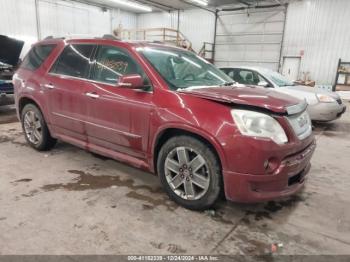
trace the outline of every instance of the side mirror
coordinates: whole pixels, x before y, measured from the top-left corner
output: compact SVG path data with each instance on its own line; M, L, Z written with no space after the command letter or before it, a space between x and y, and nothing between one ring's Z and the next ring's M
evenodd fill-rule
M268 83L265 81L260 81L258 84L258 86L265 87L269 87L269 83Z
M144 88L144 85L142 76L138 74L131 74L129 75L125 75L120 77L117 86L133 89L140 89Z

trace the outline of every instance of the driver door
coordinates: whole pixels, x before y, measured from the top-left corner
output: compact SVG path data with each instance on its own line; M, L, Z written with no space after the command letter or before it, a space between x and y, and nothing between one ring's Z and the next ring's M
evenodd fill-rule
M146 91L129 89L126 87L118 86L118 80L122 75L138 74L144 77L146 86L148 79L141 67L127 50L116 46L102 45L97 48L95 63L90 78L91 80L86 94L90 101L88 110L89 120L87 131L89 142L98 146L111 150L120 152L140 158L145 158L148 140L149 125L150 113L153 108L152 98L154 93L150 90Z

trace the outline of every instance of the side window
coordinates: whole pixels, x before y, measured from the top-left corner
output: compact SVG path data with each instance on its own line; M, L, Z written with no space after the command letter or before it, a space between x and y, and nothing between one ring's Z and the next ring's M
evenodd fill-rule
M77 44L73 45L70 45L65 48L55 63L50 72L64 75L82 78L86 78L88 75L91 63L90 58L94 49L95 45L81 44Z
M125 51L120 48L112 46L100 46L97 53L95 66L92 75L92 79L96 81L113 84L117 84L120 76L134 74L138 74L142 76L146 82L147 77L141 68L133 58Z
M258 81L257 85L260 83L267 83L267 86L264 87L271 87L271 86L268 82L263 76L258 73L256 73Z
M225 70L225 72L230 78L234 79L235 74L234 70Z
M50 54L51 54L52 50L57 46L53 44L50 44L46 45L38 45L33 47L26 56L23 61L20 67L31 70L35 70L39 68L46 59Z
M230 70L228 75L236 82L241 83L239 84L243 84L245 83L245 79L241 76L240 72L242 72L238 69L233 69L231 70Z
M250 70L240 70L239 72L239 76L236 76L240 79L241 83L249 85L258 85L260 81L262 81L260 76L255 72Z

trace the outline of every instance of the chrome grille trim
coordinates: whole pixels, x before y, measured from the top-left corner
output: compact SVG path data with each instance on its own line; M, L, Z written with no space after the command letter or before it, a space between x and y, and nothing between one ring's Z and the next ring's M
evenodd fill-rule
M301 140L302 140L308 137L312 134L312 127L311 120L307 111L305 111L300 114L292 116L287 117L287 118L297 137ZM300 125L303 123L304 123L302 126Z

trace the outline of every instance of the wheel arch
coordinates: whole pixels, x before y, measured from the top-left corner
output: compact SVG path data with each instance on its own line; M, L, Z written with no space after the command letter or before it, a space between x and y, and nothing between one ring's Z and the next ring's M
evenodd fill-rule
M40 105L36 100L31 97L26 96L22 96L18 101L18 111L19 119L21 119L21 116L23 108L28 104L33 104L40 110L43 115L46 121L46 116L45 118L44 113Z
M201 131L197 130L193 130L186 128L180 127L182 128L174 127L167 127L159 132L156 137L153 144L152 150L153 160L152 165L153 163L154 173L157 174L157 161L160 149L170 138L181 135L186 135L195 138L209 146L212 151L216 157L220 166L221 171L222 170L224 158L224 155L219 145L220 145L215 139L206 134Z

